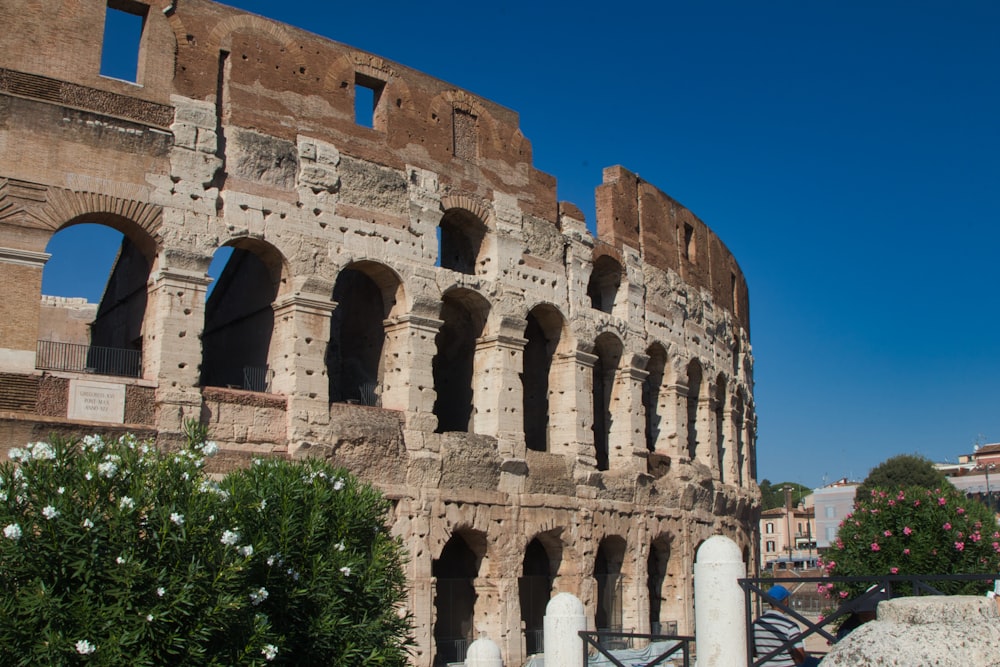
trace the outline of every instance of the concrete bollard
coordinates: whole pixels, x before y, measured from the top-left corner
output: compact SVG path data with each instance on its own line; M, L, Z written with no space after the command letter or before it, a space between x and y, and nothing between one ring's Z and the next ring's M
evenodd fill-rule
M698 549L694 568L696 625L695 632L698 667L743 667L747 664L744 596L737 580L746 576L746 571L738 545L728 537L717 535L706 540Z
M583 603L572 594L563 592L556 595L547 603L544 621L544 658L546 667L580 667L583 651L583 641L578 633L587 629L587 621Z
M485 637L481 637L470 644L467 650L465 664L466 667L503 667L502 657L499 647L491 640Z

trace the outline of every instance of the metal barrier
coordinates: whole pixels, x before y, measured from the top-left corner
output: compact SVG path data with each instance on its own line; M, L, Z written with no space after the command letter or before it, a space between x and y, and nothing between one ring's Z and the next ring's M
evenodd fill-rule
M737 580L744 592L747 635L747 667L759 667L775 656L787 650L810 635L819 634L832 644L838 640L825 627L850 614L865 603L880 597L890 598L911 595L945 595L942 591L931 584L939 582L995 582L1000 576L994 573L982 574L932 575L889 575L874 577L800 577L790 580L767 578L746 578ZM778 583L815 584L861 583L870 585L864 594L841 603L831 614L814 623L785 603L774 605L805 628L800 634L769 653L754 659L753 650L753 594L758 595L758 613L761 600L766 599L766 589ZM898 589L908 590L908 594L899 594Z
M267 366L259 367L244 366L243 371L244 380L242 389L249 391L265 393L270 392L271 382L274 373Z
M39 340L37 343L35 368L42 370L68 371L135 378L142 378L142 362L140 350L107 347Z
M611 653L612 649L603 642L615 644L630 644L636 639L644 639L650 642L673 641L678 642L646 664L645 667L651 667L661 664L680 650L683 667L691 667L691 646L696 639L692 636L661 635L614 632L603 630L600 631L581 631L577 634L583 639L582 665L588 665L590 647L618 667L628 667Z

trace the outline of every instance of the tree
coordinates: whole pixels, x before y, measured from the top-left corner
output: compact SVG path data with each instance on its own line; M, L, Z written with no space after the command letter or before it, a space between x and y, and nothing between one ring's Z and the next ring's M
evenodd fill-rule
M379 494L342 471L316 461L295 463L270 459L214 482L203 474L204 459L217 449L196 422L190 422L187 446L176 452L163 452L128 435L114 441L90 435L79 442L54 439L10 450L11 461L0 464L0 642L0 665L148 665L377 664L403 667L406 663L410 618L401 611L405 595L402 546L388 534L384 521L389 505Z
M824 555L823 566L831 576L872 576L920 574L994 573L1000 568L1000 535L994 515L980 503L969 499L951 486L932 489L910 486L890 491L876 489L858 498L854 513L846 516L841 524L836 541ZM947 582L933 585L946 593L982 594L991 582ZM854 597L866 590L872 582L852 584L819 584L822 591L841 598Z
M762 510L766 510L785 506L785 498L784 487L789 486L792 488L792 502L793 506L797 506L804 497L813 491L810 488L798 483L792 482L784 482L773 484L767 478L760 482L759 486L762 496Z
M866 478L858 488L856 498L867 498L873 489L880 489L888 491L894 491L900 488L913 486L929 489L953 487L947 479L934 465L929 459L917 454L901 454L888 459L871 470Z

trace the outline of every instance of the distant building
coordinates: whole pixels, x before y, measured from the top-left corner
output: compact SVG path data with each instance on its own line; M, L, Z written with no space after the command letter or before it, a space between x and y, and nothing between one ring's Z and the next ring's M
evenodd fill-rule
M786 506L763 511L760 518L761 554L761 562L764 569L780 570L785 569L803 569L816 566L818 558L815 539L815 515L814 508L805 504L792 508L790 498L786 502Z
M975 447L973 454L959 455L957 463L939 463L934 466L943 473L955 487L971 498L977 498L995 511L1000 505L997 498L998 474L1000 470L1000 442Z
M815 512L815 531L816 545L818 549L828 549L835 540L841 521L853 510L858 484L850 482L845 478L830 485L815 490L806 500L813 505Z

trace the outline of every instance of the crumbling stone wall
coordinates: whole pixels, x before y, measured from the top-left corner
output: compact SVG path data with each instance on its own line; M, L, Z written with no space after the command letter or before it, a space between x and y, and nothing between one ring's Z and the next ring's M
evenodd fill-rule
M209 424L222 449L217 467L245 465L255 456L324 457L371 481L393 500L395 529L409 552L410 610L416 621L416 666L458 658L462 642L485 632L501 647L507 664L518 664L537 641L539 607L553 592L568 591L584 600L592 622L644 632L675 620L681 633L693 631L693 557L700 542L716 533L731 535L752 563L758 499L754 466L756 428L747 286L735 258L692 212L622 167L607 168L597 194L596 238L575 204L556 201L555 179L533 168L531 150L513 111L406 67L291 27L204 0L75 3L58 13L40 0L9 0L0 9L0 201L0 273L7 293L0 303L0 372L7 381L0 431L18 444L28 432L87 430L95 424L67 416L75 373L36 371L41 279L49 238L71 224L96 221L126 235L131 265L149 268L144 309L129 308L121 329L142 348L142 378L99 378L106 386L125 385L125 417L169 447L180 439L183 420L194 416ZM108 6L146 16L135 83L100 76L101 35ZM227 268L208 303L209 264L223 246L258 263L253 275ZM371 118L354 117L358 88L374 91ZM252 382L240 378L247 366L267 371Z

